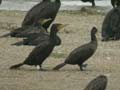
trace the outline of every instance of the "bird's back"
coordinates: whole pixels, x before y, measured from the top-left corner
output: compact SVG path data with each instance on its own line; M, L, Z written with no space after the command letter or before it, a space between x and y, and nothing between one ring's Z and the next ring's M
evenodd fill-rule
M36 5L31 9L30 10L25 17L23 22L22 25L22 26L26 25L30 25L34 23L38 23L39 19L42 18L52 18L52 20L54 16L55 17L60 6L61 5L57 5L57 3L52 3L49 1L44 1ZM55 8L56 5L58 8Z
M94 54L94 53L96 50L97 46L96 45L92 43L88 43L88 44L83 45L73 50L65 61L66 63L73 64L81 64Z
M24 45L38 45L43 42L47 40L49 40L49 35L46 33L39 33L37 34L31 35L26 39L24 39L24 41L26 44Z
M33 50L26 59L24 63L31 65L39 65L49 56L52 51L54 47L55 46L51 45L49 41L45 41L41 43L36 47L35 46L35 50L34 48Z
M26 26L28 27L26 28L17 34L16 33L16 37L29 37L33 36L34 38L34 36L39 34L40 33L46 33L45 29L41 26L41 27L30 26Z

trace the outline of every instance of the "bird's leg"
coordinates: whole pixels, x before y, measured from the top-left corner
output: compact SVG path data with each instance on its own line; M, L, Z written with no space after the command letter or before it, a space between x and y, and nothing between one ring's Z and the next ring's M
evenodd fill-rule
M78 65L81 71L83 71L83 69L82 65Z
M81 66L86 68L88 64L81 64L83 65Z
M120 33L115 33L114 38L114 40L119 40L120 38Z
M95 7L95 3L96 2L92 1L92 7Z
M46 71L46 70L42 68L42 65L39 65L40 68L38 69L41 71Z

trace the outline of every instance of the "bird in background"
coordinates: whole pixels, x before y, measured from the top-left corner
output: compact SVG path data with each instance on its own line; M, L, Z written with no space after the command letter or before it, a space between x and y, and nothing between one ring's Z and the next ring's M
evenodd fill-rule
M91 81L89 83L85 88L84 90L106 90L107 85L108 81L107 76L104 75L100 75Z
M41 18L39 21L39 25L40 26L36 27L32 25L30 26L26 26L20 27L16 29L15 29L8 33L1 36L1 38L10 36L13 37L17 37L21 38L25 37L36 36L37 33L46 33L46 31L42 26L43 24L51 20L51 18L47 19L45 19Z
M21 41L17 42L11 45L21 46L22 45L35 46L39 44L40 43L45 42L43 41L48 40L50 35L48 34L50 33L39 33L31 35L27 38L25 38ZM56 37L56 45L60 45L62 41L61 40L59 36L57 34Z
M104 19L103 23L102 24L102 32L101 33L102 41L108 41L115 40L113 41L118 40L120 40L120 7L116 7L112 9L111 9L107 14Z
M51 20L50 21L45 23L46 24L41 25L45 28L46 32L48 28L54 20L55 19L61 5L61 1L59 0L43 0L43 1L34 6L29 10L24 19L22 23L22 27L25 26L31 25L38 26L39 26L39 21L38 23L39 19L44 18L46 19L51 18Z
M80 0L84 2L88 2L92 3L92 7L95 7L95 0Z
M36 36L37 37L39 33L44 34L45 33L46 34L47 33L45 29L45 28L42 27L43 24L50 21L52 19L50 18L48 19L40 19L39 24L39 26L38 27L32 26L28 26L26 27L25 25L25 28L22 28L19 33L19 30L13 31L11 35L13 37L17 37L21 38L26 37L24 38L35 37Z
M111 5L114 7L112 8L119 7L120 5L120 0L111 0Z

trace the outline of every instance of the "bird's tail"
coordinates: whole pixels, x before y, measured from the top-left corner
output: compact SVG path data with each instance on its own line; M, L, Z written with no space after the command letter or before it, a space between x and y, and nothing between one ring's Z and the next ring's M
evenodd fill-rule
M5 34L1 36L0 37L1 38L7 37L10 36L10 33L6 33L8 34Z
M66 63L62 63L53 68L53 70L59 70L61 68L66 65Z
M19 63L21 64L17 64L10 67L10 69L16 69L25 64L23 63Z

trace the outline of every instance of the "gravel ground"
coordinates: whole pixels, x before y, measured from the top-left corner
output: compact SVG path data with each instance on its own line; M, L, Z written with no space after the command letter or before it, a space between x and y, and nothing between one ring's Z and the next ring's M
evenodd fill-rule
M49 70L45 72L39 71L34 67L28 66L24 66L22 67L18 70L9 70L9 67L14 64L24 61L25 59L32 50L35 47L31 46L16 46L10 45L18 41L23 40L19 38L13 38L9 37L5 38L0 38L0 86L0 90L83 90L90 80L101 74L107 75L109 83L108 82L107 90L120 90L120 64L119 58L120 52L120 41L102 42L101 41L101 27L105 14L85 13L77 11L72 12L72 11L67 12L63 11L64 12L59 12L57 18L55 22L70 24L66 28L62 30L59 34L62 40L62 45L58 47L55 48L52 54L43 64L43 68L45 68ZM97 50L93 57L92 57L85 63L88 63L88 67L83 72L79 71L79 67L75 66L67 65L59 71L52 71L52 68L58 64L64 61L64 60L73 49L81 45L90 41L90 31L93 26L95 26L98 28L98 32L97 36L99 45ZM0 11L0 35L2 35L9 32L12 28L19 27L26 13L27 12L13 11Z

